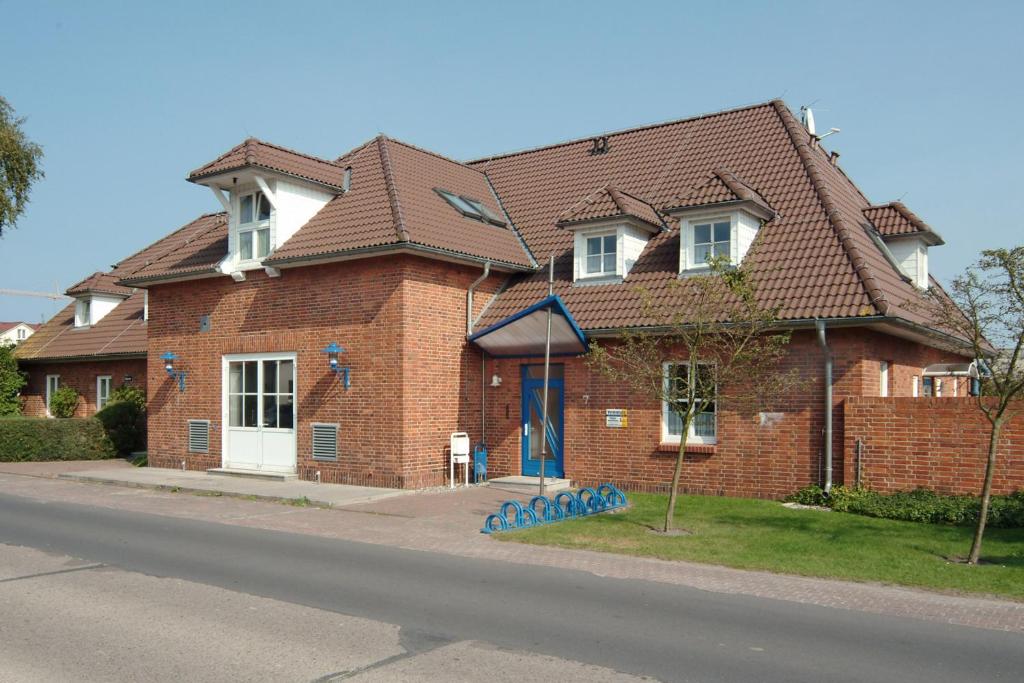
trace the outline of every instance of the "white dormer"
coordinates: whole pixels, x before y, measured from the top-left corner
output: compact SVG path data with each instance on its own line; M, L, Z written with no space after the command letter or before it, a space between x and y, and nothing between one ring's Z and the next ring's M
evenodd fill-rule
M746 210L739 209L731 211L715 211L685 214L680 216L680 273L698 273L708 270L708 260L713 257L722 256L728 257L730 263L737 265L741 263L749 250L761 226L763 218Z
M928 261L928 246L923 239L909 237L898 239L892 239L885 241L899 270L918 288L924 290L929 287Z
M87 294L76 299L75 312L75 328L89 327L96 324L117 307L125 299L119 296L95 294Z
M581 284L620 282L628 276L651 236L665 228L661 216L644 200L609 185L589 195L561 215L557 225L574 232L574 282Z

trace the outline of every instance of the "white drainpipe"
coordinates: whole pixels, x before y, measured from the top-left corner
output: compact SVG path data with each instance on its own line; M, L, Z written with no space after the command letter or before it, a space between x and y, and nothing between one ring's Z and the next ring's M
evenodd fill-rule
M490 268L491 264L488 260L484 265L483 274L470 285L467 291L466 328L466 333L468 337L472 333L473 311L473 300L475 288L489 276Z
M819 343L824 353L825 414L824 454L825 460L825 473L824 490L826 494L830 493L832 487L833 471L833 457L832 444L833 428L832 424L833 412L833 359L826 340L826 326L824 321L816 319L815 324Z

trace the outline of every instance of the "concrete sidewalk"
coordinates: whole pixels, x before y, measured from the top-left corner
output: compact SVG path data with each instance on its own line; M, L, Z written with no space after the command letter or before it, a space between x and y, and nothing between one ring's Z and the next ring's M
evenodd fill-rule
M317 506L338 507L381 500L410 493L403 490L333 484L319 484L302 480L280 481L265 481L254 478L217 475L194 471L182 471L160 468L115 467L67 471L59 474L57 478L85 482L195 493L202 493L277 501L290 501L301 500Z

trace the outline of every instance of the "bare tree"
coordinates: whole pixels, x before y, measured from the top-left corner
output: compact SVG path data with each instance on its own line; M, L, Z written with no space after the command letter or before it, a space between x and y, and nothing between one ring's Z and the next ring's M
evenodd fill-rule
M1020 407L1019 399L1024 399L1024 274L1024 245L1009 249L982 250L980 259L954 280L948 292L933 288L928 299L928 308L938 324L948 332L965 341L976 360L987 359L986 372L981 373L981 390L976 399L978 409L984 414L990 425L987 461L982 490L979 516L968 560L969 564L978 564L988 514L999 441L1004 425Z
M674 529L674 515L687 442L690 431L707 433L714 424L715 414L725 408L737 411L768 401L768 397L781 395L796 383L796 374L780 370L791 333L779 329L778 306L763 304L750 273L730 266L725 259L712 259L708 273L672 282L678 296L664 297L675 304L659 303L641 289L646 317L650 324L642 330L623 332L615 342L604 344L592 342L588 363L612 381L626 385L636 393L663 404L676 418L680 433L680 443L672 479L663 532Z

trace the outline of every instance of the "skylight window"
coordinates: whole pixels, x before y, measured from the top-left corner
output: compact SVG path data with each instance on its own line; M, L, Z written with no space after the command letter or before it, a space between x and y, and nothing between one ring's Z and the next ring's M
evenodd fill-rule
M505 220L489 209L480 201L464 196L460 196L448 191L440 189L434 190L453 207L463 215L472 219L502 227L506 225Z

